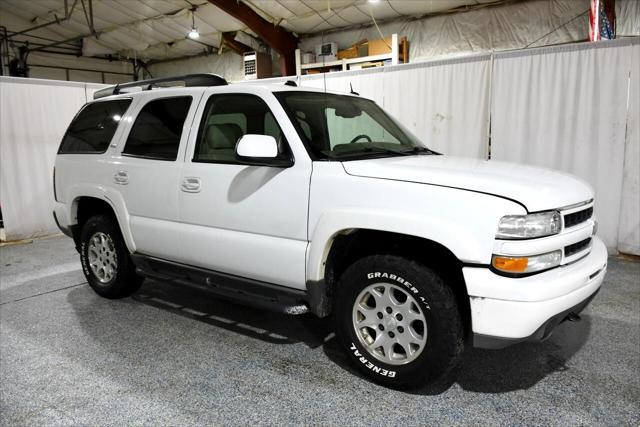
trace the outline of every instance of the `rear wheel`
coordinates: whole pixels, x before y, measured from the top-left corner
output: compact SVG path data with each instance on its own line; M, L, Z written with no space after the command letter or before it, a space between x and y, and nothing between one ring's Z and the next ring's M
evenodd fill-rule
M381 255L363 258L348 268L342 276L337 286L335 310L337 334L357 368L373 381L389 386L406 387L424 384L447 375L458 365L463 348L463 328L454 293L435 272L419 263L395 256Z
M81 234L81 260L84 274L89 284L95 292L104 297L115 299L129 296L139 289L144 279L135 273L135 269L117 224L108 215L97 215L88 219L83 226Z

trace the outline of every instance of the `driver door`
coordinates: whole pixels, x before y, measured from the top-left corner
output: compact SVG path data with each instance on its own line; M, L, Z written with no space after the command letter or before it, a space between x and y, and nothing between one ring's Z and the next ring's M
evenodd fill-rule
M308 158L297 156L292 167L251 166L240 162L235 157L235 144L245 134L272 135L279 143L279 156L295 156L287 140L297 137L284 112L273 95L263 97L248 93L218 93L205 96L196 115L196 121L199 125L197 132L192 132L182 172L179 198L182 256L185 263L220 272L301 289L305 289L305 256L307 244L307 217L311 163ZM284 129L288 129L289 134L285 135Z

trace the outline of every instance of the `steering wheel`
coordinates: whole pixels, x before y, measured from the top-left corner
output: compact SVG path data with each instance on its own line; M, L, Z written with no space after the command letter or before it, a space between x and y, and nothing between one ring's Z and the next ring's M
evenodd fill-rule
M352 139L349 143L350 144L357 142L359 139L363 138L367 140L368 142L372 142L372 140L368 135L364 134L361 134Z

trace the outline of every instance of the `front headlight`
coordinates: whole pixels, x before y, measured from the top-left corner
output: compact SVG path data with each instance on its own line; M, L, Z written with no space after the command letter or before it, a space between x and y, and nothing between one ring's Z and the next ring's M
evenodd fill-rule
M558 234L561 228L561 214L557 211L549 211L526 215L510 215L502 217L499 223L496 238L501 239L524 239L540 237Z
M497 255L493 255L492 260L492 266L499 271L518 275L539 272L558 266L560 264L562 257L562 251L560 250L534 256L522 257L516 257Z

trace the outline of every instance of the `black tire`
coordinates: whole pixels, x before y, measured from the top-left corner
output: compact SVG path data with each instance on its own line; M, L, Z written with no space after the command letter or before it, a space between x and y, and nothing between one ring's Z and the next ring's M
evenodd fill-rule
M408 388L427 384L443 378L449 379L455 374L464 346L464 335L462 322L453 291L433 270L417 262L390 255L377 255L364 258L356 262L345 271L337 284L334 315L337 335L350 357L354 365L367 377L377 383L394 388ZM385 363L368 350L359 339L354 322L354 306L357 298L371 286L380 282L384 282L406 291L420 308L426 321L425 342L413 361L407 357L403 364ZM391 335L391 331L407 333L392 321L383 333ZM394 349L388 354L396 354ZM380 316L376 307L376 316Z
M110 299L124 298L133 294L139 289L144 279L135 273L135 269L117 223L109 215L97 215L88 219L84 224L81 231L81 247L80 256L84 274L89 284L97 294ZM106 235L111 241L109 247L114 251L103 254L110 256L115 262L115 273L105 282L106 277L99 278L90 266L89 257L90 240L95 236Z

